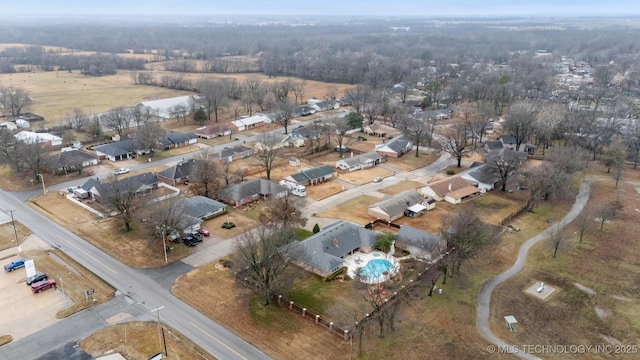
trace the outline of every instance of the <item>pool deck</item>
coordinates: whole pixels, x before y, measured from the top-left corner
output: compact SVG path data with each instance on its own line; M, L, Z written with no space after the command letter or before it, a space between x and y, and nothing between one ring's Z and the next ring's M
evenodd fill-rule
M356 252L352 255L345 256L344 261L344 265L348 267L348 276L354 279L357 277L357 269L364 267L370 260L380 259L389 261L392 263L393 267L389 274L380 276L374 279L371 279L363 282L370 284L377 284L382 283L390 279L399 269L399 263L396 258L388 254L386 254L380 251L373 251L369 253Z

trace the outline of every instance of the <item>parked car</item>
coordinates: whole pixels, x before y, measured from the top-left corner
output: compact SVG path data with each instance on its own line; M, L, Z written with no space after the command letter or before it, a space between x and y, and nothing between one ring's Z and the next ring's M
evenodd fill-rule
M182 240L184 244L190 247L196 246L197 242L197 241L194 237L190 236L185 236L187 237L183 237Z
M12 261L10 264L4 265L4 270L8 272L24 267L26 259L19 259Z
M115 175L119 175L126 174L130 172L130 169L126 168L120 168L115 171Z
M32 284L31 287L33 292L35 293L39 293L50 288L56 288L56 281L52 279L48 279Z
M195 233L189 234L198 242L202 242L203 240L203 236L202 234L198 232L193 232Z
M373 182L377 183L383 181L383 177L375 177L373 180Z
M204 236L210 236L210 233L208 229L202 227L197 231Z
M180 237L178 231L174 230L167 235L167 239L175 243L179 243L180 241Z
M37 273L37 274L27 279L26 283L27 285L31 285L38 282L49 279L48 278L48 276L44 273Z
M342 146L342 152L347 152L351 149L347 146ZM340 146L336 146L335 148L335 152L336 151L340 152L341 151L341 147Z

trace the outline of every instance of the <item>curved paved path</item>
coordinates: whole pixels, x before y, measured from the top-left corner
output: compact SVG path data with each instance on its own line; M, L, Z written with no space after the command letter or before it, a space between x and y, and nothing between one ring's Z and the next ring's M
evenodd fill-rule
M504 349L511 349L512 345L501 340L492 333L489 326L490 308L492 291L500 284L509 279L518 273L523 269L529 249L535 244L541 240L549 236L556 228L556 226L552 226L528 240L520 247L517 259L512 267L484 283L480 290L478 298L477 314L477 318L476 322L479 333L489 342ZM563 228L578 216L585 206L589 198L591 181L587 180L581 183L581 187L574 204L568 213L558 222L559 226ZM518 353L512 355L525 359L538 359L530 354Z

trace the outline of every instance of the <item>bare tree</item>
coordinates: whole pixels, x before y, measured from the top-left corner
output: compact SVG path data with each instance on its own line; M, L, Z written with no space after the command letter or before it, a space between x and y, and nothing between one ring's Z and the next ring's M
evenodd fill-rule
M291 91L293 94L295 98L295 103L297 104L299 98L299 103L303 103L303 97L306 86L306 81L302 80L292 80L291 83Z
M303 227L306 225L308 219L304 214L304 209L306 205L306 199L294 195L288 191L281 197L275 197L268 200L261 214L261 222L265 224L269 223L279 229L285 229L296 226Z
M241 97L241 101L244 105L245 109L250 116L252 115L252 105L257 103L263 96L261 93L262 91L262 81L256 76L251 75L246 77L242 85L243 93Z
M141 208L140 211L136 213L136 217L141 221L139 222L148 234L153 234L153 240L163 240L163 235L167 236L175 230L178 230L186 225L186 221L187 217L185 213L184 197L178 196L168 199L150 203Z
M226 79L205 79L198 82L197 86L199 91L204 98L203 102L206 109L207 109L208 119L211 120L211 114L214 113L215 122L217 123L219 119L219 115L220 111L228 106L229 102L229 81Z
M131 113L129 110L123 107L117 107L112 109L104 115L100 117L100 121L106 128L116 132L117 135L122 139L123 135L129 130L131 123L132 118Z
M20 163L20 169L30 172L34 179L38 179L37 175L45 167L47 151L37 142L27 142L19 141L14 144L16 148L16 154Z
M448 248L454 248L455 250L452 254L451 258L452 264L451 275L459 273L461 262L466 259L473 257L479 249L495 241L497 237L497 233L496 229L480 220L472 207L459 211L456 215L451 218L443 219L442 236L445 240Z
M178 121L178 123L181 119L183 123L183 125L186 125L187 118L190 112L190 107L185 104L177 104L171 109L171 113Z
M571 186L571 178L569 174L561 169L554 167L552 163L546 163L524 173L525 180L529 193L529 204L527 210L531 211L542 201L554 198L562 198L572 193Z
M503 125L505 133L514 137L516 142L516 151L520 151L521 144L527 141L528 137L533 133L538 111L537 106L531 102L519 102L514 104L510 107L508 116Z
M284 133L288 135L288 126L293 118L295 105L291 104L287 97L286 99L281 100L276 103L276 111L275 118L276 116L276 121L284 127Z
M276 230L261 225L256 231L242 233L235 241L236 259L240 269L247 269L243 274L254 283L262 301L263 305L269 305L276 294L286 289L288 283L285 272L296 255L297 246L287 246L295 240L294 232L286 229Z
M7 87L0 87L0 105L0 109L4 116L9 116L15 119L16 118L20 117L23 109L31 103L31 99L26 91L21 88Z
M633 168L636 169L638 165L638 161L640 157L640 122L636 119L632 119L634 120L629 120L628 126L625 128L626 130L623 135L626 143L629 150L632 155L634 163Z
M584 208L581 212L577 217L575 221L575 225L577 226L579 235L579 243L582 243L584 235L591 229L595 217L591 208Z
M138 128L136 134L134 141L135 146L139 149L153 149L161 138L166 134L166 131L156 123L148 123Z
M332 128L335 130L334 135L336 142L338 151L340 155L342 159L344 150L351 140L352 139L348 132L351 128L346 118L340 118L334 122Z
M454 123L445 129L444 139L442 143L442 150L451 155L457 160L457 167L461 167L461 161L463 156L471 151L470 146L470 133L466 124L462 123Z
M266 176L267 180L271 180L271 172L282 149L282 140L284 139L283 135L274 133L264 133L256 135L256 139L258 150L254 155L257 162L266 172Z
M501 179L502 186L501 191L506 191L507 182L517 171L520 167L521 161L515 151L508 149L503 149L502 154L492 157L487 159L487 171Z
M428 121L407 116L403 122L404 133L406 137L416 145L415 157L419 157L419 149L421 144L425 142L429 143L433 135L432 131L433 129Z
M114 209L117 213L117 217L121 218L127 232L132 231L132 224L136 210L143 204L143 197L138 196L137 191L141 184L131 180L134 178L117 179L113 174L107 181L101 184L100 194L102 199L103 204Z
M217 192L222 185L220 175L220 166L216 159L214 159L212 155L207 152L202 152L195 157L196 165L191 177L190 180L195 193L210 198L217 196Z
M554 225L554 227L550 235L549 240L550 241L552 245L554 250L553 254L553 258L556 258L557 252L559 248L563 242L565 237L564 234L561 224L557 223L559 224Z
M0 128L0 163L9 164L14 171L20 171L20 163L16 145L16 139L13 135L8 129L4 128Z

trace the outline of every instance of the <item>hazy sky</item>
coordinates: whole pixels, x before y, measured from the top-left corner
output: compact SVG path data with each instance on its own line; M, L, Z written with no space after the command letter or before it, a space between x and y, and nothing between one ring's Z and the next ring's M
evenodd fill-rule
M6 15L52 15L105 14L130 15L137 14L160 15L191 15L195 14L208 15L246 14L259 15L349 15L406 16L451 16L462 15L466 16L519 15L640 15L640 1L636 0L459 0L322 0L312 1L290 0L113 0L36 0L6 1L0 12Z

